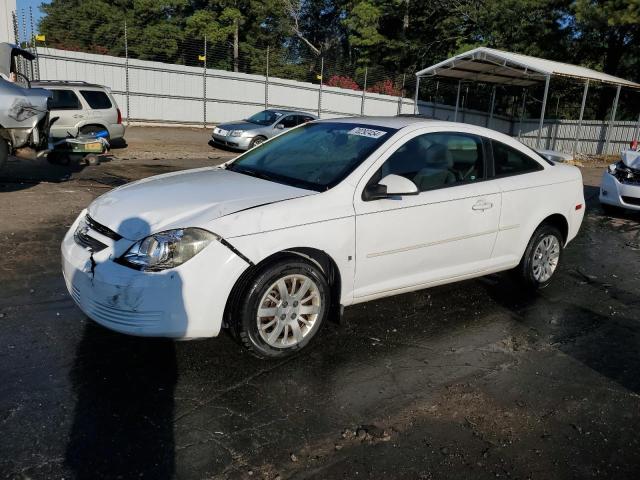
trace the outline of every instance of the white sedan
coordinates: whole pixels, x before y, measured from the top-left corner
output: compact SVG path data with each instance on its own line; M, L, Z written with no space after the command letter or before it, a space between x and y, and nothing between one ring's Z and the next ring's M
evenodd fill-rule
M224 326L259 357L282 357L307 345L330 316L339 316L343 306L512 269L517 270L525 286L536 288L548 286L561 258L563 248L577 235L585 211L581 173L576 167L549 162L524 145L507 136L481 127L409 117L356 118L310 122L276 137L224 165L156 176L117 188L95 200L76 220L62 242L63 270L69 292L81 309L93 320L113 330L134 335L192 338L217 336Z
M629 210L640 211L640 151L628 150L621 153L621 161L608 166L607 170L603 173L600 190L599 199L604 210L608 213L615 214L617 209L625 209Z

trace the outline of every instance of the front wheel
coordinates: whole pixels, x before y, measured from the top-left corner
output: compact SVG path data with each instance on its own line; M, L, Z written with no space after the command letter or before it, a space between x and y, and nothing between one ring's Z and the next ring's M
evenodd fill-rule
M250 142L249 149L251 149L262 144L263 143L267 140L265 137L261 136L257 136Z
M526 249L522 259L517 269L518 274L525 285L533 289L539 289L544 288L549 285L561 259L563 247L563 236L557 228L548 224L543 224L536 230L529 243Z
M321 269L309 262L288 257L265 268L250 282L240 303L232 326L235 330L236 335L253 354L262 358L281 358L292 354L306 346L316 335L328 316L330 301L330 289Z

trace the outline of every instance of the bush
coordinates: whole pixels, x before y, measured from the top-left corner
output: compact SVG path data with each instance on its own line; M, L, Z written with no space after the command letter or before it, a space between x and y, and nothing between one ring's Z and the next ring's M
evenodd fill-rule
M336 87L354 90L361 90L360 86L351 78L347 76L334 75L329 78L326 84L328 86Z
M367 89L368 92L381 94L385 95L396 96L401 96L401 89L395 86L391 80L387 79L388 80L380 81L378 82L371 87Z

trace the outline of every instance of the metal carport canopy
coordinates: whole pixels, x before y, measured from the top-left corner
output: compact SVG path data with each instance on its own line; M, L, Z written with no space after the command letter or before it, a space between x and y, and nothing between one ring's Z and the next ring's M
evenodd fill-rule
M616 86L616 93L609 122L610 128L615 120L621 87L631 88L640 91L640 84L584 67L544 59L485 47L479 47L446 60L417 72L417 78L414 107L414 113L418 113L418 106L420 79L424 77L445 78L456 80L458 84L454 120L457 121L461 84L465 81L473 81L494 84L491 104L490 123L493 116L496 84L519 86L524 88L544 82L544 91L536 146L540 147L550 80L553 75L584 81L584 88L576 137L574 144L574 153L578 144L589 84L593 81ZM609 143L609 127L607 134L605 151Z
M479 47L451 58L415 73L417 77L437 76L450 78L456 80L465 80L489 83L522 86L530 86L543 82L550 76L560 76L599 82L637 89L640 89L640 84L587 68L525 55L483 47Z

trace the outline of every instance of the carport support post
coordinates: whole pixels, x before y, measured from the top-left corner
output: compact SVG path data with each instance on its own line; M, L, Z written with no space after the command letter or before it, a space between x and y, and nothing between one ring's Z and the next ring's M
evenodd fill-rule
M606 140L605 145L604 152L605 156L608 152L608 149L610 141L611 131L617 112L617 108L621 89L621 85L618 85L617 88L613 106L612 112L607 130Z
M490 109L490 115L489 113L487 128L491 128L492 123L493 119L495 102L496 92L496 87L495 84L492 88L491 104Z
M365 67L364 80L364 85L361 98L361 111L360 115L364 117L365 100L366 96L367 82L368 71L368 67Z
M323 83L324 73L324 57L321 57L321 63L320 82L318 94L318 118L321 118L322 96Z
M547 75L546 78L543 98L539 126L538 134L537 139L536 148L540 148L541 141L542 137L542 130L544 125L544 121L548 94L550 79L550 75Z
M461 85L461 80L459 80L458 84L456 100L454 115L454 117L453 121L456 122L457 120L459 104L460 95Z
M416 76L416 86L414 102L414 115L418 115L418 104L419 96L420 80L421 76Z
M522 127L524 116L526 104L527 89L523 87L522 103L520 111L519 123L518 132L518 139L521 140Z
M588 78L585 82L583 93L581 106L580 111L578 124L576 132L576 137L574 143L573 152L574 156L577 152L577 148L581 133L583 119L586 102L589 86L589 82Z

